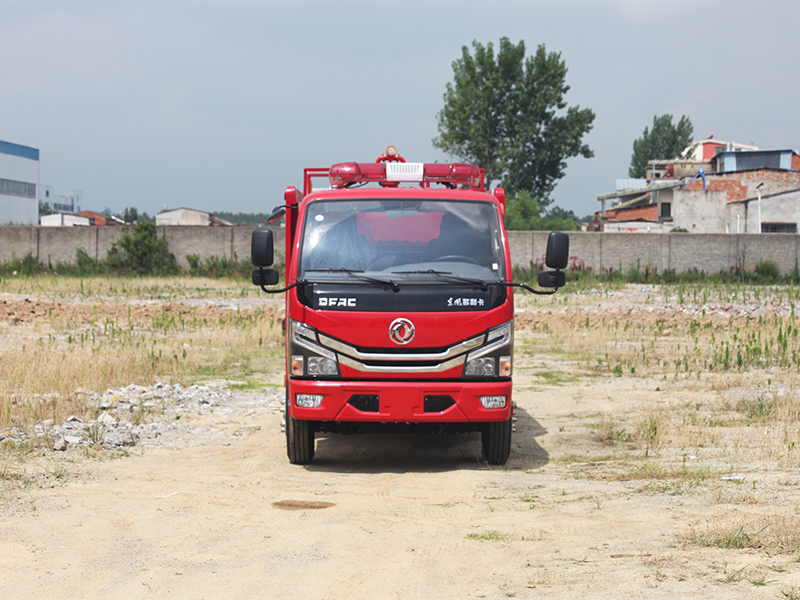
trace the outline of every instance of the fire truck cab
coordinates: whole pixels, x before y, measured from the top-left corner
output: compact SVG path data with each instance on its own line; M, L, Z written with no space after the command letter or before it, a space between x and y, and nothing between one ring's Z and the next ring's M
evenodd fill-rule
M280 274L273 267L273 233L268 228L254 231L252 241L253 283L269 293L285 293L286 402L285 429L289 461L305 465L314 458L316 433L427 430L433 433L481 432L485 461L504 465L510 454L514 407L512 400L514 321L513 287L523 287L534 293L553 293L563 285L570 243L566 233L552 232L547 242L546 265L555 271L543 271L539 277L540 291L512 281L509 248L504 224L505 200L503 189L485 190L482 171L476 165L408 163L391 147L373 163L338 163L329 168L305 170L303 191L287 187L284 204L276 209L270 221L286 216L285 287L266 289L279 282ZM313 190L314 179L327 178L331 187Z

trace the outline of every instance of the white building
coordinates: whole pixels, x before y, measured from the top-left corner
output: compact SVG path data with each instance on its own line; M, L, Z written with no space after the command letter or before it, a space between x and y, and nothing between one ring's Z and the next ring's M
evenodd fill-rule
M56 212L65 213L74 213L81 212L82 196L82 191L78 190L66 190L63 195L56 195L53 186L43 184L39 186L39 200Z
M55 213L57 214L45 215L40 216L41 226L46 227L82 226L91 226L91 221L87 217L61 213Z
M226 220L214 216L213 214L200 210L182 207L174 209L164 209L155 216L155 220L156 226L233 226L234 224Z
M29 147L0 140L0 224L38 225L38 209L37 190L39 182L39 150Z

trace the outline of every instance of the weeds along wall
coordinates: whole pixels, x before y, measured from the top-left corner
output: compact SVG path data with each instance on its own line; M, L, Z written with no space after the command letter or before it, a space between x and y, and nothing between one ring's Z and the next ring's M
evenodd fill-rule
M0 262L7 262L30 255L36 257L39 263L55 266L59 263L75 264L77 251L80 247L94 260L103 259L113 245L128 227L56 227L16 226L11 227L0 227ZM167 226L157 228L157 234L167 240L169 249L175 256L180 267L188 267L187 255L197 255L203 260L210 257L225 258L237 261L250 258L251 234L255 226L229 227ZM283 228L274 227L276 259L283 256L285 240Z
M667 234L570 232L570 268L590 269L595 273L649 268L661 273L670 270L675 272L698 271L712 273L742 268L751 272L760 261L769 260L778 264L783 274L792 273L800 259L800 234L701 234L679 233ZM126 227L57 227L14 226L0 228L0 262L22 259L29 254L43 264L75 263L77 249L81 248L93 259L102 259ZM170 226L157 228L158 235L164 237L181 267L189 267L186 255L197 255L203 260L212 257L240 260L249 258L253 226L219 227ZM510 231L509 240L513 264L524 268L543 266L548 232ZM274 227L276 261L284 254L284 229Z

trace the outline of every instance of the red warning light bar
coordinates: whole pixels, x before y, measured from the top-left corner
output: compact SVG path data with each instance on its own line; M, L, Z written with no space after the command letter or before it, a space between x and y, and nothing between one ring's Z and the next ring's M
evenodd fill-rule
M400 182L418 182L423 187L428 187L432 184L436 183L454 186L467 186L474 189L483 189L482 175L478 166L462 163L442 164L418 163L423 173L420 178L419 169L408 168L401 171L393 169L391 174L387 174L387 167L385 163L361 163L350 162L334 164L329 171L329 180L332 187L340 188L355 184L363 183L376 182L382 185L393 186ZM405 163L409 168L415 163ZM405 178L402 173L408 174Z

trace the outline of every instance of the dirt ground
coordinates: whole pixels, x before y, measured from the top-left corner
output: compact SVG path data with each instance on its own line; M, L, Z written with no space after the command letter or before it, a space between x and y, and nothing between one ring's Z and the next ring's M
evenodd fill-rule
M569 374L569 364L551 365L549 356L517 352L515 390L518 420L511 457L505 468L490 467L481 460L480 435L440 436L398 435L318 436L315 461L305 468L287 463L280 412L240 413L222 419L209 412L194 416L193 423L249 433L208 445L166 449L133 449L124 457L100 454L91 459L72 449L64 457L34 459L25 469L69 472L48 485L6 494L0 514L0 596L10 598L192 598L347 599L482 598L800 598L800 575L796 553L705 546L692 542L713 527L735 526L737 517L779 516L797 520L800 473L765 462L727 472L728 458L718 447L697 448L694 454L665 446L662 458L722 470L698 487L660 485L657 479L592 477L609 449L598 442L588 422L598 414L625 416L649 403L655 406L713 401L718 392L639 377L565 377L549 383L536 377L538 371L557 369ZM8 299L5 318L44 315L60 306L26 306L25 301ZM531 323L545 320L534 307L519 316L517 343L535 340ZM653 319L649 312L624 309L623 318ZM661 317L679 320L687 317L677 310Z

